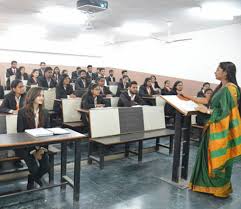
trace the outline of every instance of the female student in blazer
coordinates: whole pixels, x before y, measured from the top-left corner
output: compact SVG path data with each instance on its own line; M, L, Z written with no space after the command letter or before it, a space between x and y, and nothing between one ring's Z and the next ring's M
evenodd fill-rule
M39 70L40 69L34 69L31 74L29 79L27 83L28 86L34 85L38 85Z
M155 92L152 86L152 82L151 78L146 78L143 85L141 86L140 87L139 92L139 96L143 98L144 97L151 97L156 94L158 94L158 93L156 90ZM145 98L144 100L148 106L149 105L153 106L155 105L155 101L153 99L149 99Z
M170 86L171 84L169 80L166 80L164 83L164 87L161 91L161 95L168 95L171 91L172 90Z
M56 88L56 99L68 98L69 97L73 98L76 96L72 93L74 93L72 85L70 85L70 77L68 75L64 74L63 74L61 79L59 83ZM54 105L54 109L56 112L60 112L61 110L61 103L57 101L55 101Z
M23 83L21 80L13 80L11 84L11 92L5 96L5 97L0 107L0 112L3 113L17 114L19 109L23 107L25 99L25 91Z
M152 86L153 90L159 93L161 92L161 89L156 79L156 77L157 76L153 75L151 77Z
M20 68L19 66L19 70L18 68L16 74L16 79L23 80L28 80L29 78L28 74L25 72L25 68L26 67L22 66Z
M89 88L87 93L82 97L81 108L87 110L92 109L90 108L100 107L104 107L106 104L102 96L100 96L100 86L99 88L98 84L91 84ZM81 118L84 124L84 125L88 127L88 115L85 113L81 113Z
M58 66L56 66L53 71L53 77L57 84L60 80L61 76L60 70Z
M24 107L18 112L17 127L17 132L23 132L27 129L32 129L41 127L45 128L49 127L49 121L48 112L44 108L44 94L41 88L35 87L29 90L26 97L26 101ZM47 146L42 147L37 146L33 147L29 147L16 149L16 155L23 158L29 170L27 189L34 189L34 182L36 182L39 186L43 186L43 181L42 183L41 177L49 171L49 160L47 152Z
M172 90L166 95L180 95L182 94L183 86L183 82L181 81L176 81L174 84ZM164 108L165 110L165 115L171 116L175 116L176 111L175 108L170 105L166 103Z

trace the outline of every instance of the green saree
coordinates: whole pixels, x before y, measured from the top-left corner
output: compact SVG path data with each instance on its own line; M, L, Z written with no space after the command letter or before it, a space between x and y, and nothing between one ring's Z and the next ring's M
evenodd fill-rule
M218 197L228 197L232 191L231 178L233 163L236 160L241 157L241 122L238 107L238 99L240 96L237 87L233 84L229 83L218 91L213 97L211 103L211 108L213 112L208 121L205 127L205 130L203 134L203 138L198 151L195 165L193 171L189 186L190 189L194 191L208 193Z

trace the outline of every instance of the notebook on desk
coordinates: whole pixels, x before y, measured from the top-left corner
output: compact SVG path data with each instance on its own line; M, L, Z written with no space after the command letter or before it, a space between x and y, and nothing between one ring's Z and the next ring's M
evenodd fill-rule
M56 135L69 134L70 132L68 130L60 128L51 128L47 129L43 128L37 128L35 129L29 129L25 130L25 132L35 137L40 137L49 136Z

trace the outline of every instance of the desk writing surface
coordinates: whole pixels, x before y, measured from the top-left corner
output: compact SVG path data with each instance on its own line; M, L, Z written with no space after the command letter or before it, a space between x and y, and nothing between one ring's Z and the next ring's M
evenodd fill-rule
M175 133L175 131L170 129L162 129L158 130L152 131L139 132L127 134L124 134L115 136L111 136L107 137L90 139L91 140L101 144L107 145L116 144L121 144L123 143L132 141L133 142L145 139L150 139L161 136L163 137L168 136L173 136Z
M63 117L63 121L64 123L71 122L75 122L80 121L80 113L76 110L80 107L81 101L83 99L79 98L69 98L67 99L62 99L62 105Z
M55 88L51 88L53 89L45 90L44 89L45 104L45 108L48 110L53 110L54 102L54 101L56 98L56 93Z
M77 139L83 139L88 137L84 135L69 129L67 129L70 133L71 134L57 135L45 137L34 137L26 133L6 134L4 134L0 135L0 148L16 147L21 147L27 145L49 144L54 143L58 143L76 140Z

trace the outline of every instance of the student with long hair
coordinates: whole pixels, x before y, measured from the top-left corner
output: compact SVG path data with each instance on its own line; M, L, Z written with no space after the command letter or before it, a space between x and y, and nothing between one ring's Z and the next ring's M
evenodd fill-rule
M218 67L215 73L216 79L222 81L215 90L210 101L210 108L200 104L196 111L198 111L209 115L210 117L203 133L201 145L200 145L192 175L190 182L190 189L197 192L201 192L224 198L228 197L232 190L231 179L233 162L241 156L241 150L240 143L241 133L240 104L241 106L240 88L238 85L236 78L236 66L230 62L221 62Z
M158 83L155 75L151 75L151 79L152 85L153 90L159 93L161 93L161 89Z
M84 109L88 110L92 108L99 107L103 107L107 104L106 103L103 98L100 94L100 86L99 88L98 84L91 84L89 88L88 87L88 92L82 97L81 106L82 109ZM81 113L82 117L81 117L83 122L85 126L88 126L88 115L85 113Z
M24 132L26 129L45 128L49 127L49 121L48 112L44 108L44 93L40 87L34 87L29 90L26 96L26 100L25 104L23 108L19 110L18 114L17 125L17 132ZM34 147L29 147L16 149L16 155L23 158L29 170L27 189L34 189L34 184L35 182L40 186L44 186L41 177L49 171L49 160L47 152L47 146L40 147L38 146L32 146Z
M16 79L23 80L28 80L29 78L28 74L25 72L25 67L24 66L20 66L17 70L16 75Z
M53 73L53 78L56 82L57 84L60 80L61 75L60 70L58 66L56 66L55 68L54 66Z
M205 97L204 93L206 89L210 89L210 83L209 82L205 82L204 84L203 82L203 85L201 89L197 94L197 97Z
M171 89L171 82L169 80L165 80L164 83L164 87L161 91L161 95L168 95L170 93Z
M38 85L39 70L40 69L34 69L31 74L29 79L27 83L28 86L34 85Z
M11 92L5 96L5 97L0 107L0 112L3 113L17 114L20 108L21 108L24 106L25 96L25 91L23 83L21 80L13 80L11 84Z

